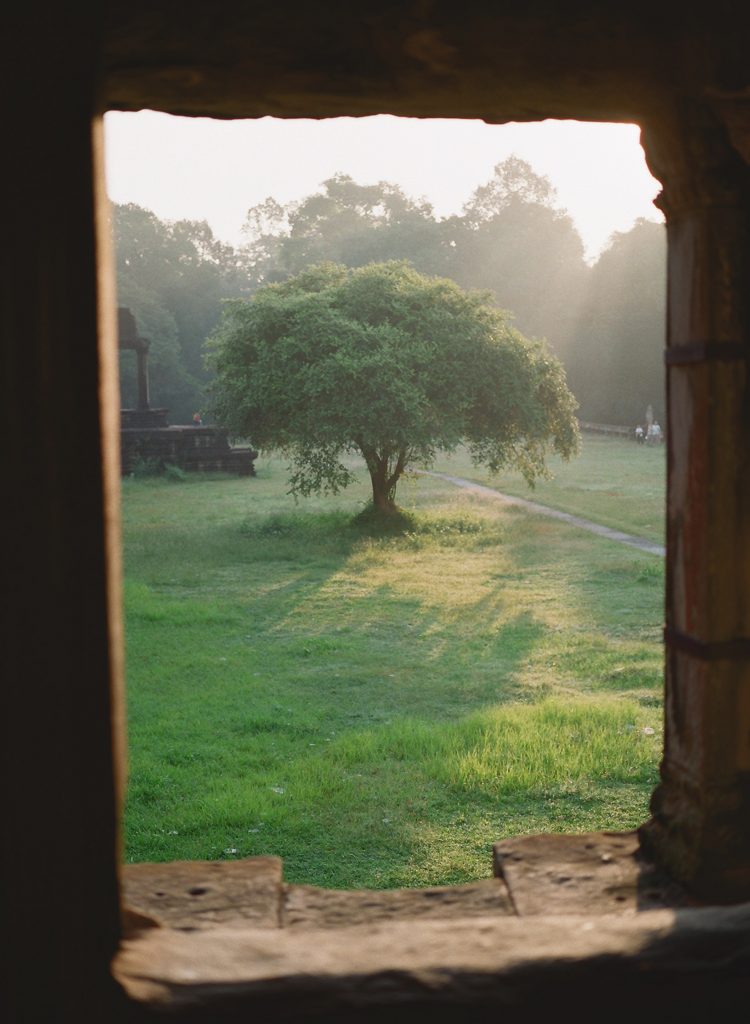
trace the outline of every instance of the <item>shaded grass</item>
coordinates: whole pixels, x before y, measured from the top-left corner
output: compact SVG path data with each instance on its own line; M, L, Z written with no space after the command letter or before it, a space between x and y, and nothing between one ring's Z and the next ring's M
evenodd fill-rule
M368 499L365 483L335 499L318 499L295 506L286 495L283 466L267 459L254 480L194 477L176 486L162 480L127 481L124 489L128 691L131 770L126 819L128 860L234 857L267 853L283 855L287 880L338 887L442 884L489 875L491 842L518 833L634 827L645 819L660 749L662 565L659 559L466 494L430 477L409 481L399 499L410 502L404 529L392 535L352 520Z

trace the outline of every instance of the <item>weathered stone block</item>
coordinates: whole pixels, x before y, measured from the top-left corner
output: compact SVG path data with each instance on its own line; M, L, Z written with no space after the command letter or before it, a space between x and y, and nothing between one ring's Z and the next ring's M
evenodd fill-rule
M379 922L423 918L432 920L478 916L506 916L514 913L504 881L497 879L487 879L469 884L418 889L338 891L306 886L287 886L283 903L282 921L285 928L309 927L318 928L330 928Z
M225 862L185 861L162 864L147 863L124 865L122 873L123 898L125 907L161 925L175 929L198 930L218 926L236 928L256 927L279 928L282 897L282 861L275 857L257 857Z
M585 914L630 915L642 910L693 905L683 889L643 858L639 851L638 834L634 831L618 833L551 834L517 837L498 842L493 846L495 874L505 880L516 911L520 916L551 914Z

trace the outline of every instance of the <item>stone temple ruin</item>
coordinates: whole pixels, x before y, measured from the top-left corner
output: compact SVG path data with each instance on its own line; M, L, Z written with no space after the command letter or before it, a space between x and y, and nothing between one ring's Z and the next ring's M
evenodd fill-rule
M118 311L119 349L135 351L137 359L138 404L136 409L121 409L121 473L128 476L142 462L162 470L169 464L184 470L219 470L236 472L241 476L255 475L254 462L258 453L249 447L230 447L227 430L216 426L192 425L168 425L166 408L152 408L150 404L148 366L149 341L138 334L135 318L128 308L120 307Z

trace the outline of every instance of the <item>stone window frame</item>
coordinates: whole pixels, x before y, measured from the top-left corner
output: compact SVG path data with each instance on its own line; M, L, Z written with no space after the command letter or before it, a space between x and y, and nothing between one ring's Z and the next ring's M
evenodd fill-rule
M552 0L528 6L380 4L330 17L319 7L294 1L273 6L226 0L215 8L185 3L178 21L168 0L104 4L97 14L49 4L14 10L5 75L17 175L4 221L11 254L3 318L13 342L4 412L18 442L10 453L18 500L6 507L13 597L5 651L19 706L3 750L11 766L24 765L23 789L6 773L6 808L19 833L16 844L5 844L8 914L18 966L8 990L21 1019L74 1019L84 993L111 1020L110 960L120 941L116 804L124 767L118 572L116 334L103 185L100 110L150 108L199 116L326 116L345 112L523 119L550 117L640 122L650 165L662 182L669 243L668 400L678 417L669 426L666 748L653 819L642 837L675 873L728 904L750 895L747 722L748 583L743 571L750 518L744 466L748 442L743 406L747 382L750 122L747 115L746 51L750 14L704 6L685 17L682 7L617 8L582 3L583 17L561 20ZM574 918L522 921L484 932L486 943L505 942L505 956L486 972L466 954L467 931L454 928L451 949L439 944L405 984L395 954L429 939L416 924L399 928L404 945L392 942L390 966L361 960L355 966L380 1010L366 1019L398 1019L395 1010L441 998L455 1009L473 976L493 1006L552 1006L577 996L582 980L591 999L625 1006L720 1012L746 991L750 922L744 907L696 910L657 920L645 914L626 928ZM240 988L256 1009L283 1002L281 974L275 990L255 1000L248 984ZM451 954L462 963L455 985L440 988ZM166 942L175 961L188 956L189 936ZM332 972L309 973L318 996L330 990ZM43 802L54 848L37 839ZM361 993L335 1005L355 1013L366 1005ZM591 930L604 941L595 948L579 941ZM652 983L672 979L667 998ZM339 935L339 953L358 943ZM351 53L361 47L368 59L352 61ZM300 949L297 971L311 964ZM678 959L664 958L673 939Z
M709 893L707 909L650 911L641 919L608 920L605 936L590 914L566 919L555 912L539 921L477 920L426 922L404 918L365 929L356 921L350 929L313 931L300 944L298 935L262 935L250 926L239 933L217 930L207 935L166 935L136 929L117 958L118 976L133 998L154 1006L164 999L176 1013L214 1012L228 1001L245 1009L270 1002L275 1012L298 1014L303 1003L313 1019L321 1010L308 1004L320 986L338 1013L373 1013L377 1019L388 1012L378 990L398 959L402 969L392 988L397 998L433 1014L437 1001L492 1012L509 997L534 1002L515 990L526 987L526 973L544 979L549 961L566 972L565 988L580 971L589 986L623 984L623 977L603 981L601 958L618 958L631 994L639 1006L643 990L637 978L665 955L669 963L668 973L682 974L685 945L696 932L706 947L726 940L726 930L745 929L750 919L744 911L735 916L713 908ZM675 313L675 297L696 282L680 278L687 262L673 259L685 221L697 219L690 251L714 247L714 255L726 255L727 239L713 237L701 200L687 202L687 211L670 209L668 192L662 203L667 213L671 257L668 367L673 391L686 367L705 376L726 369L724 362L732 363L739 342L721 341L716 354L705 344L700 352L680 334L679 325L691 339L696 325L680 323ZM663 780L652 801L656 815L640 829L643 847L676 870L677 877L711 888L705 866L682 865L694 836L680 849L669 829L669 815L659 813L671 798L668 762L662 769ZM698 640L670 625L664 632L667 646L667 724L675 738L674 712L681 674L690 677L694 663L686 673L680 659L712 664L713 658L695 655L695 647L717 643L722 657L721 641ZM734 962L721 975L722 999L734 1000L737 966ZM310 938L314 939L319 956L311 980L295 981L305 972ZM447 980L425 996L422 978L436 969L436 960ZM281 987L268 977L263 961L269 955L285 981ZM224 967L239 947L247 960L233 973ZM670 471L674 479L674 460L686 438L671 440ZM682 995L692 1009L701 998L686 982ZM671 551L680 542L679 531L670 522ZM458 950L475 945L466 963ZM500 980L502 996L485 988ZM580 929L594 932L580 946ZM481 950L491 945L490 968ZM663 1011L676 1005L671 993ZM172 877L177 877L183 866L174 864ZM512 954L507 947L509 934L515 947ZM575 950L572 960L566 951L570 944ZM718 861L709 859L709 873ZM686 346L687 358L676 350ZM705 821L696 832L705 832Z

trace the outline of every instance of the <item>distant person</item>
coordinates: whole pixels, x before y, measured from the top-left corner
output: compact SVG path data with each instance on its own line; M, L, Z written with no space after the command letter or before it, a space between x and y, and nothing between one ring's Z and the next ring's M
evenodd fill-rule
M199 412L194 412L192 420L193 426L197 427L202 425L202 420L201 416Z
M648 429L646 439L648 444L651 445L660 444L662 440L662 432L658 421L654 420Z
M643 427L639 424L635 429L635 439L638 444L643 444L645 440L645 435Z

